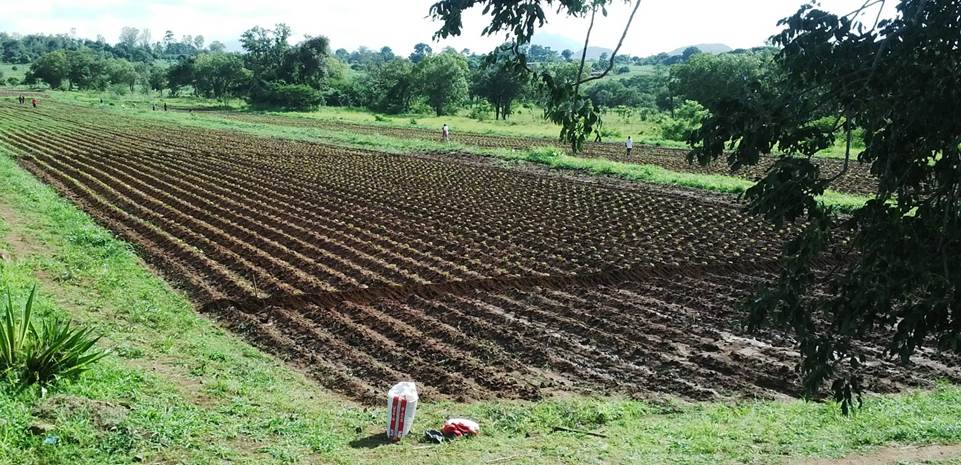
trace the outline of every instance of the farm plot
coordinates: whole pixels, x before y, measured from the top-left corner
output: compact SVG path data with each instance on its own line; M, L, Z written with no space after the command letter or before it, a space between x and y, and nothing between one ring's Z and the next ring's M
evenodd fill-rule
M426 398L472 399L490 395L513 398L536 398L560 392L601 392L646 395L669 393L691 398L795 394L798 387L789 370L795 356L780 336L746 339L740 332L734 303L774 271L773 259L791 230L777 230L740 212L737 206L692 194L639 186L624 187L425 156L401 156L223 132L178 128L76 107L49 105L34 111L0 103L1 141L24 167L62 192L138 249L167 278L189 292L201 308L270 351L290 359L330 388L362 401L379 401L385 387L402 378L413 378L423 385ZM875 367L883 376L875 390L890 390L939 378L960 379L956 366L933 354L922 359L923 370L905 370L887 363ZM877 341L865 341L866 348L878 352Z
M648 146L636 144L632 155L628 157L622 143L588 143L580 156L591 158L602 158L620 162L656 165L672 171L713 175L730 175L752 180L760 179L773 163L774 157L764 157L761 163L732 172L723 160L707 166L688 163L686 150ZM313 126L364 134L374 134L392 137L426 140L437 140L440 132L419 128L404 128L341 122L329 122L306 118L280 117L246 114L225 114L229 118L272 124L309 127ZM453 141L472 146L487 148L504 148L522 150L538 146L553 145L566 150L554 140L465 133L455 131L451 136ZM845 193L869 195L875 191L877 183L875 176L871 174L869 166L855 162L848 165L848 171L837 179L832 185L832 189ZM843 160L817 159L824 178L833 177L843 170Z

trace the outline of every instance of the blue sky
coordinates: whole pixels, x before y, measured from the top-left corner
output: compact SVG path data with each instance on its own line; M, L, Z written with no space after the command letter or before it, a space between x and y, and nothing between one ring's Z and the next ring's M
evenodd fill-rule
M483 51L493 48L502 38L483 38L479 35L484 23L478 9L465 17L466 29L463 37L436 43L431 42L431 35L438 25L426 18L433 0L270 0L3 0L0 31L26 33L71 33L92 39L101 34L110 42L115 42L122 27L129 26L150 30L154 41L160 40L166 30L172 30L176 36L202 34L208 42L218 40L229 45L235 44L241 32L255 25L270 26L280 21L291 25L297 39L307 35L327 35L335 48L354 49L361 45L376 48L386 45L403 54L409 53L415 43L426 42L437 48L448 46ZM793 13L804 0L644 0L624 47L626 53L644 56L696 43L724 43L736 48L760 45L777 30L777 20ZM608 16L597 24L591 45L614 48L630 8L616 0ZM582 41L586 28L586 21L552 15L544 33ZM823 9L846 13L859 7L864 0L822 0Z

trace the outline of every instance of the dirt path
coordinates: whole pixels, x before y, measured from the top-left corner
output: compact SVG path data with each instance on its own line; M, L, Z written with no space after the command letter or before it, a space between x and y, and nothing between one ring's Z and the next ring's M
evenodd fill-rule
M913 446L890 446L877 449L867 453L850 456L839 459L812 459L793 462L788 462L792 465L872 465L937 463L954 459L961 459L961 445L932 445L923 447Z

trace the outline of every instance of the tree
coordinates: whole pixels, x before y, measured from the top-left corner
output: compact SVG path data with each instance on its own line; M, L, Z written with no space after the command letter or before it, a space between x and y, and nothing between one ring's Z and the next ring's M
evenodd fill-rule
M42 81L48 85L53 89L58 89L62 87L62 83L67 77L70 68L66 54L63 50L59 50L46 54L31 64L30 69L26 75L26 81L31 82Z
M387 46L383 46L380 51L380 57L381 61L385 63L395 59L396 56L391 48Z
M163 44L165 48L165 49L169 49L170 46L175 43L175 38L174 33L170 30L166 30L163 39Z
M144 29L140 31L138 36L136 45L142 48L149 48L151 39L151 33L150 29Z
M139 76L134 66L129 61L121 59L111 59L106 64L105 69L107 78L111 84L120 84L127 85L132 93L134 89Z
M220 100L226 108L230 98L238 96L251 76L251 72L244 67L243 59L239 54L227 53L205 53L198 56L194 63L194 87L199 94Z
M105 60L88 49L81 49L79 50L71 50L66 52L67 61L69 66L67 76L69 80L71 90L75 87L79 89L101 88L105 88L107 80L106 71L106 64Z
M636 81L620 80L607 80L598 82L586 88L585 93L592 101L597 108L606 109L620 106L633 107L639 107L643 106L652 107L654 103L654 96L651 94L644 94L639 91L638 87L630 85Z
M691 46L684 49L681 55L682 62L686 62L690 61L690 59L696 55L703 54L699 48Z
M122 45L128 49L132 49L136 47L140 37L140 33L139 29L132 27L123 27L119 36L118 45Z
M276 75L277 79L290 83L308 85L314 88L320 88L328 73L327 60L330 54L329 40L323 36L309 38L296 46L288 49L284 52L281 63Z
M276 80L285 55L290 47L288 40L291 34L291 29L283 23L279 23L271 30L256 26L244 32L241 37L241 46L247 51L246 58L246 65L253 73L256 79L268 81Z
M522 94L527 84L527 80L522 74L511 68L502 66L502 61L509 59L510 45L497 48L492 56L495 60L486 62L483 66L474 72L471 81L471 93L488 101L495 110L495 119L506 119L512 112L512 103L518 96Z
M599 72L603 71L607 64L611 59L607 52L602 52L595 63L594 63L592 67L592 71Z
M251 103L257 107L278 108L288 110L294 110L305 111L313 109L324 103L324 98L317 90L303 84L288 84L271 82L252 90L257 93L250 96Z
M408 60L395 59L370 69L364 84L366 93L365 104L373 110L388 113L402 113L410 110L412 100L415 94L415 87L413 67Z
M549 47L534 44L529 46L526 53L531 62L541 62L539 63L557 61L559 57L557 53Z
M208 49L211 53L220 53L226 51L226 46L222 42L214 40L209 44Z
M149 88L160 92L161 98L163 95L163 90L168 87L167 76L167 70L159 65L155 65L149 68L147 80Z
M439 116L453 113L463 102L466 98L468 93L468 84L467 80L469 73L466 58L457 53L446 52L436 55L431 55L423 59L416 67L415 73L417 84L421 94L425 96L428 104L435 112Z
M566 49L561 52L561 55L564 60L569 62L573 59L574 53L571 49Z
M802 230L785 248L780 277L750 304L753 329L769 325L790 328L798 338L802 360L799 367L807 394L813 395L828 381L845 411L855 403L863 386L859 370L871 354L862 352L853 341L870 333L882 333L889 353L906 361L921 345L931 343L942 349L961 353L961 121L955 116L961 100L961 53L958 46L961 27L961 1L899 0L895 19L863 24L857 19L865 7L842 17L807 5L779 24L785 28L771 40L782 48L771 63L775 71L750 78L730 95L703 102L710 112L692 139L691 157L705 163L725 155L732 166L751 165L776 147L781 153L767 175L745 193L749 210L777 223L796 222ZM845 216L816 200L839 176L823 174L811 157L832 144L838 131L846 142L845 167L851 162L854 129L863 129L865 149L856 155L879 180L873 199Z
M425 59L430 56L433 52L432 48L427 44L423 43L419 43L415 45L413 53L409 56L409 60L414 64L418 64Z
M484 6L483 14L491 16L490 24L484 28L482 35L493 35L505 32L513 43L514 59L504 64L527 73L530 78L538 78L546 96L545 116L553 122L561 126L560 138L569 143L574 151L580 150L590 133L600 137L601 118L598 110L589 99L580 94L582 84L605 77L613 68L615 58L622 45L640 6L641 0L636 0L619 41L606 67L595 75L570 82L557 82L550 73L538 73L529 67L527 58L520 48L529 44L536 28L544 25L546 21L545 5L554 8L555 0L530 0L523 2L508 0L441 0L430 7L431 18L442 21L443 25L434 35L435 39L461 35L463 25L462 20L464 11L478 5ZM557 12L565 12L569 16L589 19L589 25L581 55L579 65L582 72L586 61L586 55L598 11L606 17L606 7L614 0L556 0Z
M181 88L193 84L194 80L194 64L195 58L185 58L166 69L166 82L170 89L172 95L176 95Z
M675 96L696 101L708 107L715 107L722 101L751 94L752 86L772 81L777 70L772 66L773 53L766 51L759 53L731 53L715 55L699 53L694 55L689 62L671 67L670 89Z

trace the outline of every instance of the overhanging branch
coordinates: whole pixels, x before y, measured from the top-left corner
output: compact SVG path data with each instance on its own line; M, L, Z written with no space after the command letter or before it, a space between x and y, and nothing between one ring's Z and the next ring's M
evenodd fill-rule
M626 25L623 31L619 41L616 47L612 53L607 67L601 74L584 79L580 78L581 74L579 72L578 77L577 87L582 84L605 77L613 68L617 54L622 46L628 32L635 16L638 10L642 0L637 0ZM586 57L587 45L585 40L585 46L582 54L581 69L583 73L584 59ZM593 25L593 12L592 14L591 28ZM590 29L587 36L589 40Z

